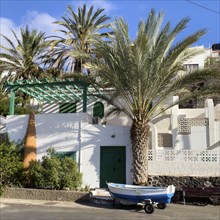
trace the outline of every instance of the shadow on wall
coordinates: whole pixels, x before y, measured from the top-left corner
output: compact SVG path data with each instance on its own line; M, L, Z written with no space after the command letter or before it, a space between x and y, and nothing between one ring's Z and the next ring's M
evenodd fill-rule
M6 129L8 134L11 141L13 141L18 144L19 143L23 142L25 137L28 124L29 115L15 115L13 116L7 116L7 120Z
M111 147L125 146L126 148L126 155L127 161L126 163L128 166L129 162L128 150L127 150L130 145L130 141L129 134L130 127L128 125L127 127L123 126L112 126L92 125L84 124L84 125L82 129L82 140L83 138L82 147L83 154L82 157L82 167L84 175L88 175L85 179L89 182L93 182L93 185L97 185L100 179L100 165L101 167L100 160L100 146L113 146ZM96 178L96 179L91 180L90 178ZM91 172L93 176L94 177L91 177ZM95 187L99 187L99 184L98 186Z
M96 182L99 180L100 166L100 146L130 146L130 141L129 134L130 126L112 126L94 125L90 124L86 121L82 122L81 131L80 135L79 122L80 118L72 117L76 114L47 114L45 115L35 115L36 135L37 155L37 159L39 159L46 154L47 149L53 147L57 151L61 151L65 152L72 151L77 151L76 157L77 161L80 160L84 175L88 175L88 179L92 173L92 178L97 178L93 181ZM19 117L14 117L10 125L11 131L13 131L13 126L12 122L15 122L20 129L21 125L25 127L27 122L25 118ZM16 129L14 134L18 137L22 134ZM81 156L79 153L80 143L81 145ZM24 137L26 130L26 128L23 133Z
M78 150L78 141L79 123L77 119L76 121L76 117L73 117L73 114L49 114L45 115L40 115L36 116L36 120L37 140L37 154L40 155L46 154L46 150L52 147L56 149L54 150L60 151L64 150L65 151L74 151ZM76 148L75 146L77 146L77 150Z

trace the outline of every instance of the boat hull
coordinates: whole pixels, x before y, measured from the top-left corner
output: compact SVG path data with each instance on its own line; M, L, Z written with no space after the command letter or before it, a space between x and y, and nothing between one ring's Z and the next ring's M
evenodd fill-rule
M162 203L170 203L171 199L174 194L175 190L175 186L170 186L166 188L154 187L148 187L140 186L128 185L122 184L108 183L108 187L110 192L112 196L118 199L125 200L136 203L144 202L142 201L149 199L153 202Z

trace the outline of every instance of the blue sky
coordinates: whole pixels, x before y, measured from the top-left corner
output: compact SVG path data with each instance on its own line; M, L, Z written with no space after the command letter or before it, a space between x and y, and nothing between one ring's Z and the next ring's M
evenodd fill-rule
M201 28L207 28L208 33L197 42L197 45L203 45L208 48L211 44L220 42L220 0L192 0L191 2L184 0L150 0L120 0L122 1L114 0L104 0L86 1L74 0L70 1L52 0L1 0L0 27L0 33L12 37L10 29L11 27L17 33L19 33L19 28L23 27L27 24L32 28L36 28L46 33L46 35L53 35L52 30L57 29L56 25L52 24L52 21L61 20L61 16L65 15L67 5L70 4L74 8L76 8L84 3L95 5L97 7L105 8L105 13L113 19L115 17L122 17L127 21L131 38L134 39L136 34L138 22L141 20L145 20L151 8L155 8L157 12L162 9L165 13L165 21L171 20L171 24L175 25L179 21L184 17L189 16L191 20L188 26L179 37L178 39L181 39L190 34L191 34ZM1 38L1 44L4 44L4 40Z

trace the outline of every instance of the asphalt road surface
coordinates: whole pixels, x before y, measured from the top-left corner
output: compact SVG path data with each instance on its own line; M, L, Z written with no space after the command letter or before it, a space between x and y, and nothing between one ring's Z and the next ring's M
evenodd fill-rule
M122 219L131 220L129 219L136 220L134 219L140 220L144 219L151 220L161 220L165 219L174 220L220 220L220 206L211 206L213 205L203 206L182 205L170 204L165 210L155 209L154 214L146 214L144 210L139 207L126 207L122 206L118 207L93 207L84 205L80 207L67 208L63 207L53 207L41 206L23 205L1 204L0 213L0 219L3 220L75 220L75 219L79 220L90 219L88 220Z

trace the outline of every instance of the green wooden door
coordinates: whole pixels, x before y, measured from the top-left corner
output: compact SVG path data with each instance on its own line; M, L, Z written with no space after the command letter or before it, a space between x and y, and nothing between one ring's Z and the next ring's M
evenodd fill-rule
M116 147L110 146L101 146L100 161L100 188L106 188L106 181L109 182L122 183L126 183L126 148L123 146Z

